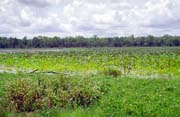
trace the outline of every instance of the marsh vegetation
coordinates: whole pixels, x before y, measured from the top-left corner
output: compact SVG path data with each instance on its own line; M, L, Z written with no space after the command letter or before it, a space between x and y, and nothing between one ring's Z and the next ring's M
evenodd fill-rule
M46 49L46 51L37 49L30 52L26 50L8 51L1 50L0 57L0 116L78 116L76 117L83 116L180 116L179 110L180 108L180 94L179 96L180 88L180 47L157 47L153 48L145 47L127 47L125 48L71 48L50 50Z

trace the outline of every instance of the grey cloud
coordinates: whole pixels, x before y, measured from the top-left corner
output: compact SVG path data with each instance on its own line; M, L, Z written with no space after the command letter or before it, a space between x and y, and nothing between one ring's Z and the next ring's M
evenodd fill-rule
M180 28L180 19L178 20L171 20L163 22L161 22L153 24L142 25L143 27L152 28L164 29L169 28L175 28L173 29L178 28Z
M50 32L64 32L64 30L57 26L56 27L54 26L49 25L49 26L42 27L38 27L32 31L36 32L40 32L38 33L45 32L43 33Z
M11 27L4 25L0 25L0 34L8 34L13 32L11 28Z
M18 36L22 34L33 35L39 34L46 35L54 35L60 33L65 36L78 35L82 35L87 36L95 34L103 36L121 36L133 34L136 35L145 35L147 34L158 35L166 33L178 34L180 30L177 28L180 28L180 1L174 0L102 0L104 1L96 0L0 0L0 33L4 35L16 35Z
M46 7L50 5L52 3L47 0L18 0L18 2L23 4L27 6L41 7Z

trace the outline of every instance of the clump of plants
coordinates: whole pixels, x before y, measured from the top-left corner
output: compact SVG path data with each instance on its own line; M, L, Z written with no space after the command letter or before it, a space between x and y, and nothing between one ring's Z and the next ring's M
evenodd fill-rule
M18 112L29 111L34 111L34 110L42 108L43 104L48 102L43 100L46 98L42 95L42 89L36 83L29 79L19 79L16 81L11 83L8 88L7 92L7 96L8 102L10 106L11 110L14 110Z
M103 73L103 74L108 76L117 77L122 75L122 71L118 69L115 67L106 67L108 68L104 68Z
M8 104L6 98L0 98L0 117L5 117L6 116L7 108Z
M101 88L99 87L89 80L85 79L78 80L67 77L61 76L57 76L49 79L45 78L40 78L37 80L32 79L24 78L19 79L14 82L10 83L8 87L7 94L7 102L9 106L10 109L17 112L31 112L40 109L52 108L55 107L64 108L67 106L73 108L76 106L88 107L100 98L102 93Z

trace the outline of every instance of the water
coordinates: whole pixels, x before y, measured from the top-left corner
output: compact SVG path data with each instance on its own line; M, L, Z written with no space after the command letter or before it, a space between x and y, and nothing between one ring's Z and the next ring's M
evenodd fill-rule
M48 49L50 48L44 49L45 48L40 49L36 49L32 48L34 49L0 49L0 53L25 53L23 52L31 53L44 52L60 52L65 51L65 49L55 48L54 48L50 49L52 48Z

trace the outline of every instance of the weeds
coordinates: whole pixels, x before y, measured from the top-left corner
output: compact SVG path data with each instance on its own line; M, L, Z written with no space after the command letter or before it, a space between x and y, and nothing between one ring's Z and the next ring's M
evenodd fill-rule
M176 116L180 116L179 112L180 108L179 81L180 71L180 48L169 48L164 47L160 48L105 48L77 49L77 51L73 51L74 49L70 51L52 52L32 53L0 54L0 117L8 116L9 113L13 113L17 114L28 113L27 115L39 114L42 116L48 116L54 108L61 111L54 112L58 115L62 112L67 113L71 112L74 114L80 115L81 112L94 114L96 112L100 110L101 116ZM54 73L68 73L65 75L59 75ZM141 78L143 79L135 79L135 77ZM132 77L134 78L127 78L127 76ZM81 109L78 111L75 109Z
M25 78L21 78L14 82L10 83L10 84L7 91L8 104L10 105L11 109L17 112L31 112L35 110L46 108L59 107L66 107L69 103L73 109L75 105L76 106L79 106L86 107L90 106L93 102L95 102L100 98L101 94L100 88L91 83L90 81L86 82L84 80L80 81L79 85L71 78L64 77L60 76L56 77L55 77L50 80L43 78L40 84L40 80L36 81L36 82L30 79Z
M104 69L103 74L108 76L117 77L122 75L122 71L117 69L116 67L108 67Z

